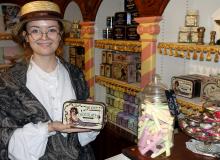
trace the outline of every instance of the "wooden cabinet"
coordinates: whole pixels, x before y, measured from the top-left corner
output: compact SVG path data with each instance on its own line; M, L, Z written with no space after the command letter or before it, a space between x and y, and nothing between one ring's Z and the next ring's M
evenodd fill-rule
M110 123L107 123L103 130L100 133L97 137L96 140L91 143L96 159L97 160L103 160L105 159L121 153L122 151L122 149L132 146L136 144L134 141L136 138L134 135L127 132L119 127L116 126Z

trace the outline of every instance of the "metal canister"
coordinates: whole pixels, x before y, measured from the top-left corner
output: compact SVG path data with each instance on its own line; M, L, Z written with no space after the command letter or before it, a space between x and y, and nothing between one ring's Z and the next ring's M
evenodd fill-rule
M110 16L109 15L106 19L106 24L107 28L113 28L114 22L114 17Z

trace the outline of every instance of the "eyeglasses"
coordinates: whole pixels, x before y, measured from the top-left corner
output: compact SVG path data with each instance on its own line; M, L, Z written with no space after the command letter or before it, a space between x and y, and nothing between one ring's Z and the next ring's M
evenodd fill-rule
M29 36L30 35L34 40L38 40L42 38L44 33L45 35L46 33L46 36L50 39L56 39L58 35L60 35L62 34L58 29L54 28L47 29L49 30L47 32L43 32L39 29L37 28L33 28L35 29L31 29L29 30L31 31L27 32Z

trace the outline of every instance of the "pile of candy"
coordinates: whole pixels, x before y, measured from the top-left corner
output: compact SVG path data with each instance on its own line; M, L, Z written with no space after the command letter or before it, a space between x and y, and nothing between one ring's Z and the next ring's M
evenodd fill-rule
M141 111L142 109L141 117L139 117L139 125L138 123L139 128L138 133L138 137L139 141L138 142L138 146L139 150L142 155L146 154L149 151L154 152L151 154L151 158L154 158L160 155L165 152L167 157L168 156L170 155L170 150L173 145L173 125L174 117L171 115L167 104L160 104L146 103L141 105Z
M179 118L179 125L183 131L184 131L189 135L196 139L201 141L212 142L219 142L220 140L220 108L218 105L218 103L212 102L208 102L204 104L204 112L200 114L191 116L187 116L185 115L181 118Z

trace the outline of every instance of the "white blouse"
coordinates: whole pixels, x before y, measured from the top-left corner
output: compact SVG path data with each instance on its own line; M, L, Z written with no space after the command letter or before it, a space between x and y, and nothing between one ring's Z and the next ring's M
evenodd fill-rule
M76 99L76 96L71 84L70 78L68 73L64 66L58 60L58 64L55 70L49 73L44 71L31 59L27 74L27 80L26 85L28 89L32 92L43 105L49 114L53 121L62 121L62 112L63 102L68 101L66 100ZM47 145L48 137L56 133L48 133L48 127L47 123L39 122L38 124L28 123L22 128L16 129L13 134L9 142L8 153L9 151L9 158L12 160L36 160L43 156ZM100 132L96 132L92 131L90 132L86 132L78 133L79 142L83 146L94 140L99 133ZM66 136L66 133L63 133L63 136Z

